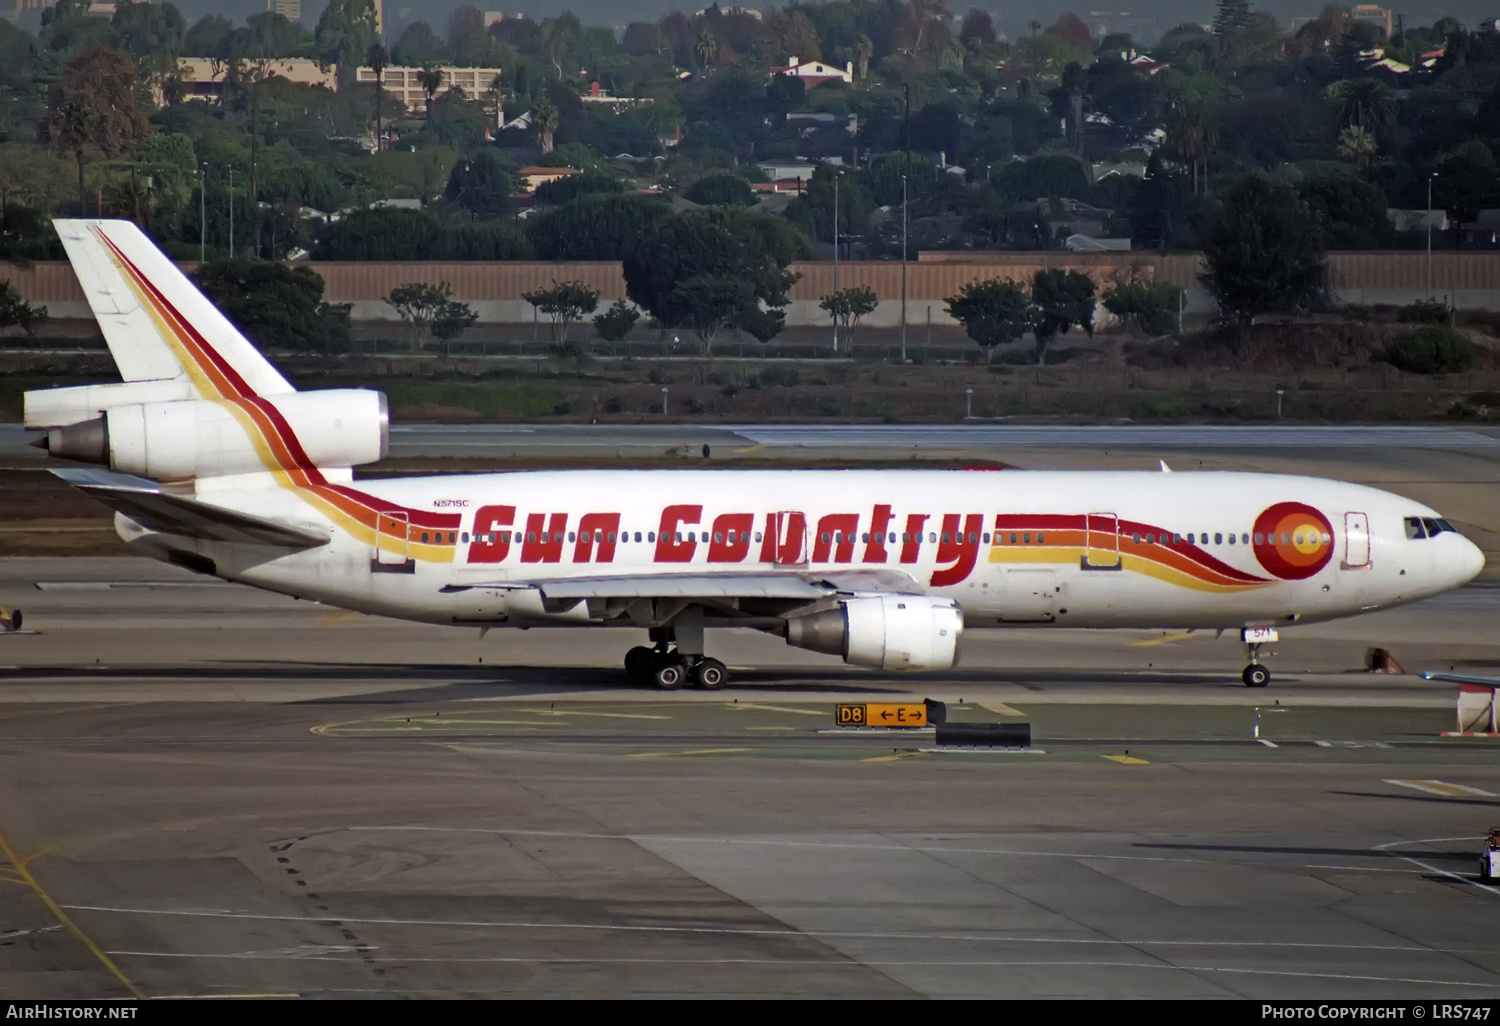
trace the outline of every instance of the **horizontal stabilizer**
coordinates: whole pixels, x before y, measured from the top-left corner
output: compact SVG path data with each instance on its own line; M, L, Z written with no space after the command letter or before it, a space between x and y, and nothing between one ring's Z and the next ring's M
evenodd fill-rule
M165 492L158 483L143 478L101 470L68 468L51 470L53 474L149 530L170 534L208 540L298 548L308 548L326 544L330 534L316 528L285 524Z

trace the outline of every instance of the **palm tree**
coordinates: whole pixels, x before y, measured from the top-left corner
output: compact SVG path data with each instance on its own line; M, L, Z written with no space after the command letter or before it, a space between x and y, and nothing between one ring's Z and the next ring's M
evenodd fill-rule
M418 77L419 83L426 94L426 119L430 122L431 112L431 104L435 95L442 84L444 77L442 70L434 65L429 64L424 66Z
M378 42L370 47L366 55L366 63L375 73L375 131L376 153L381 153L383 129L381 111L383 84L383 74L388 62L388 56L384 47Z
M44 126L47 137L58 150L70 153L75 157L77 165L79 208L79 217L86 216L86 194L84 172L84 150L89 144L94 118L92 109L82 101L69 98L56 105Z
M860 35L853 48L853 55L860 80L867 78L870 61L874 53L873 43L867 35Z
M1341 156L1351 160L1360 168L1366 167L1378 149L1374 133L1359 125L1349 125L1340 133L1338 151Z
M1065 68L1061 77L1061 86L1069 100L1069 128L1075 150L1078 154L1083 154L1083 111L1088 82L1087 73L1078 62L1070 62Z
M1167 143L1170 149L1192 166L1194 196L1200 193L1200 166L1206 180L1206 161L1217 140L1215 128L1205 106L1196 102L1188 102L1181 105L1166 124Z
M531 126L536 132L541 154L550 154L553 150L553 137L559 123L559 116L557 108L545 96L534 104L531 111Z
M705 27L700 32L692 47L694 53L699 59L702 66L706 72L719 48L718 41L711 30Z
M1346 123L1372 130L1377 130L1389 124L1393 108L1393 94L1389 87L1377 80L1370 78L1341 80L1328 88L1327 95L1340 105L1341 117Z

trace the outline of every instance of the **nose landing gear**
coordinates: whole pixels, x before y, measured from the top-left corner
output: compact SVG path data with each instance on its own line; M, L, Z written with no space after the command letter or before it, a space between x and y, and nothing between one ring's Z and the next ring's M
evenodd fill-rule
M1263 644L1278 641L1277 632L1271 628L1245 628L1241 633L1245 645L1248 664L1242 672L1242 679L1246 687L1257 688L1267 687L1270 682L1271 675L1268 669L1259 662L1259 653Z

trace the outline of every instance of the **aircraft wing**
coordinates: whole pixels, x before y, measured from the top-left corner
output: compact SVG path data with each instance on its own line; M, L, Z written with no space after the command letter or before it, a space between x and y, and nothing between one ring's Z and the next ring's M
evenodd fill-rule
M536 587L546 599L709 598L760 598L813 600L841 593L873 591L902 594L923 594L923 590L911 577L898 571L860 570L811 575L790 569L779 571L723 573L668 573L579 577L530 582L514 581L479 583L459 587L510 589Z
M103 470L66 468L51 471L61 479L150 530L202 539L309 549L329 542L329 533L310 527L286 524L164 492L158 483L143 478Z

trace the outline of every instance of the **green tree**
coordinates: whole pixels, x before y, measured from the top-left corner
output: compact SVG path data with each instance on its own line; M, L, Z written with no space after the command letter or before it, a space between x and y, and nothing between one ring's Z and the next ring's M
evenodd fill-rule
M19 327L29 336L35 336L37 328L48 318L48 308L31 305L12 287L8 279L0 279L0 330L10 327Z
M327 224L318 232L312 252L314 259L337 261L496 261L533 259L534 253L526 237L509 224L457 222L428 210L375 209L351 212L337 221Z
M479 218L495 218L508 214L511 208L510 195L515 189L515 184L504 160L494 148L487 147L475 152L473 156L454 165L444 192L444 198L466 209Z
M594 317L593 322L600 337L609 342L619 341L627 337L639 319L640 313L624 299L615 301L605 312Z
M536 132L538 146L542 154L550 154L553 150L555 133L559 125L559 113L555 105L545 96L534 102L531 112L531 127Z
M451 286L446 280L434 285L423 282L406 283L393 289L386 301L411 325L412 352L420 352L434 334L445 342L455 337L477 320L477 314L465 303L453 300Z
M629 250L658 224L671 215L671 209L662 199L650 196L593 194L584 196L544 212L526 221L526 231L538 257L545 260L623 260Z
M137 74L143 80L157 80L176 71L186 32L186 24L178 8L172 3L155 3L120 0L111 21L111 45L131 57L135 63Z
M1129 281L1114 284L1102 294L1101 301L1106 310L1118 318L1130 329L1150 337L1163 335L1180 330L1179 312L1184 293L1184 289L1167 282L1143 281Z
M1368 130L1358 125L1348 125L1340 132L1338 151L1340 156L1350 160L1359 168L1365 168L1377 153L1377 146L1374 134Z
M778 311L789 302L787 292L797 278L785 269L795 259L806 258L807 241L781 219L741 208L725 207L689 211L664 218L626 252L622 267L629 297L667 326L687 325L698 330L710 355L714 335L727 323L768 339L785 324ZM730 298L737 298L741 304L729 315L723 311ZM725 286L727 278L744 284L747 288Z
M433 100L437 92L441 87L445 76L441 69L432 64L428 64L422 68L418 75L418 80L425 93L425 114L427 121L431 121Z
M318 19L314 37L319 57L328 64L338 64L341 80L352 80L358 64L376 40L377 15L374 0L331 0Z
M538 311L549 316L551 320L553 340L561 344L567 342L567 333L571 323L592 313L598 306L599 292L579 281L558 282L554 280L550 286L524 293L522 297Z
M685 198L694 203L707 206L731 205L750 206L756 202L756 197L748 182L744 178L730 172L719 172L702 177L685 191Z
M1166 125L1166 147L1191 166L1192 172L1193 194L1198 195L1200 191L1200 169L1205 180L1207 159L1217 142L1217 128L1206 106L1198 101L1182 103L1169 118Z
M543 203L561 205L585 195L598 194L619 194L625 192L625 183L616 175L600 170L591 170L575 175L569 175L542 184L534 192L535 198Z
M324 280L310 268L304 266L293 268L279 262L239 259L209 261L193 273L198 286L241 331L260 347L284 351L332 353L349 349L349 305L323 303Z
M964 325L967 334L989 354L998 346L1010 344L1020 339L1032 325L1030 305L1024 287L1014 282L996 278L965 284L957 294L946 299L948 313Z
M1297 184L1297 193L1317 216L1324 248L1330 250L1378 249L1389 245L1392 229L1387 213L1390 204L1380 187L1367 181L1351 169L1329 162L1318 165Z
M854 332L861 318L875 310L878 305L878 299L873 289L868 286L862 285L842 289L824 296L818 305L843 329L848 351L853 352Z
M1031 294L1033 329L1037 345L1038 365L1044 364L1051 344L1059 334L1065 334L1074 326L1078 326L1092 337L1095 308L1096 285L1090 277L1079 272L1059 269L1043 269L1036 272L1033 278Z
M1221 214L1205 241L1204 256L1208 270L1200 279L1218 301L1222 315L1236 324L1239 352L1246 354L1250 328L1256 316L1269 312L1290 310L1310 303L1325 286L1326 268L1317 217L1290 187L1260 174L1247 175L1224 192Z
M80 216L86 211L84 168L85 154L91 152L113 157L132 147L146 135L150 127L139 107L134 66L122 53L105 47L92 47L68 61L61 79L48 90L46 117L41 126L41 139L63 153L72 154L77 164Z

